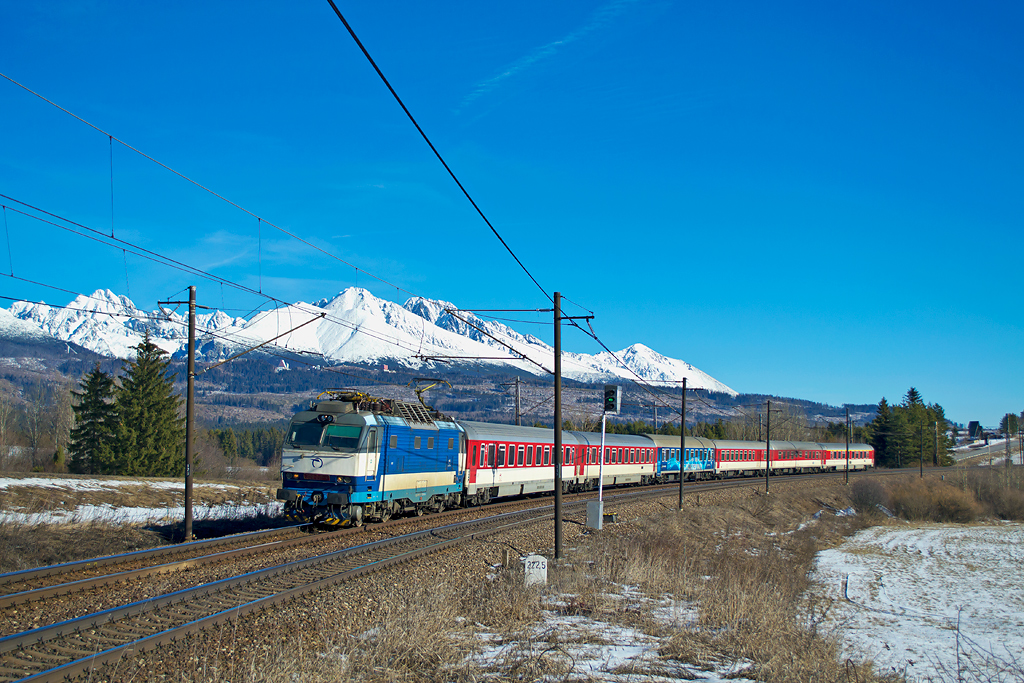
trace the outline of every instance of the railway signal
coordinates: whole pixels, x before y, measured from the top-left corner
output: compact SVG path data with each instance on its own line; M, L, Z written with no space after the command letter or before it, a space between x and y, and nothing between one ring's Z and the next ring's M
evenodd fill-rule
M603 410L605 414L619 414L621 405L621 387L614 385L604 385L603 399Z

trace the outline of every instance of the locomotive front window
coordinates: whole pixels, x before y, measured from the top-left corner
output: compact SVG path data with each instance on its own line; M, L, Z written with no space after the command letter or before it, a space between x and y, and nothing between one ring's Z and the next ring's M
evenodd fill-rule
M325 445L335 449L353 449L357 448L362 430L361 426L339 425L332 424L326 427Z
M320 446L324 425L318 422L308 422L293 425L291 430L290 445L295 446Z

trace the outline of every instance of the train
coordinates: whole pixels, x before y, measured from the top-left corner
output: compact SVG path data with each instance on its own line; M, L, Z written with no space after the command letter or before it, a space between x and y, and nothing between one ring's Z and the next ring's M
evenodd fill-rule
M327 390L292 418L283 448L281 466L282 485L275 496L284 503L284 516L291 521L315 523L326 526L360 526L365 522L382 522L399 515L418 515L453 508L483 505L500 498L553 493L555 460L554 429L452 419L422 404L375 397L357 390ZM605 487L666 483L680 480L703 480L764 475L766 443L686 437L686 452L681 454L680 438L654 434L636 435L606 434L602 456L600 432L562 431L562 488L567 493L596 490L601 477ZM871 445L772 441L769 464L771 475L873 469L875 453Z

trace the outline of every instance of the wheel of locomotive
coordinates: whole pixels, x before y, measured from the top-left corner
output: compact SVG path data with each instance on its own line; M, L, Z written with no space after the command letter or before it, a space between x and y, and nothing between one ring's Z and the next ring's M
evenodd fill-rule
M419 504L417 504L415 508L415 516L419 517L424 515L424 508Z
M354 527L361 527L363 524L363 507L360 505L356 505L351 507L351 525Z

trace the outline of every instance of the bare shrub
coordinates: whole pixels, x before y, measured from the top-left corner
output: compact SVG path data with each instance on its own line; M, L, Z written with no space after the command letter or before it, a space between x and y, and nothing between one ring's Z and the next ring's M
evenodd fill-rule
M981 515L982 510L971 493L948 482L932 478L920 479L910 477L900 479L890 489L894 510L899 516L912 521L957 522L961 523L973 521Z
M1020 521L1024 519L1024 471L1020 468L1012 468L1008 471L988 468L983 470L962 471L959 483L961 489L971 493L990 515L1002 519Z
M850 500L857 512L868 513L876 512L879 505L889 509L893 508L890 495L878 480L873 478L858 478L849 486Z

